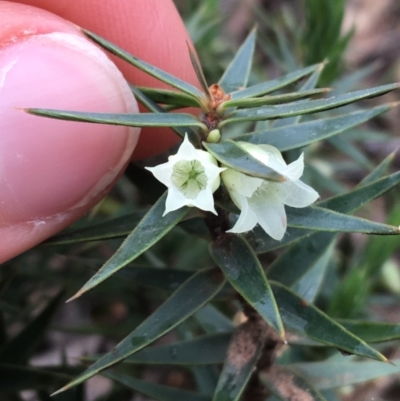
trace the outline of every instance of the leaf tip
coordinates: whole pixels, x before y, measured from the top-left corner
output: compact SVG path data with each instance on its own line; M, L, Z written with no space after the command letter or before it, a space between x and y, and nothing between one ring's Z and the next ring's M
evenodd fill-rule
M83 289L80 290L74 295L65 301L65 303L68 303L78 298L84 293Z
M67 385L65 386L51 394L50 393L50 397L52 397L63 392L68 389L69 386Z

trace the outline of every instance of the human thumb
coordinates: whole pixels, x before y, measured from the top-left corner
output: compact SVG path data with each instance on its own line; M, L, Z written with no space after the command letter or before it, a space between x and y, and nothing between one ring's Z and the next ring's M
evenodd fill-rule
M132 128L52 120L27 114L20 109L32 107L117 113L137 112L137 104L120 72L101 50L84 38L74 26L61 18L42 10L14 3L0 2L0 216L0 263L5 261L42 241L67 226L80 217L101 199L117 179L128 162L137 142L139 130Z

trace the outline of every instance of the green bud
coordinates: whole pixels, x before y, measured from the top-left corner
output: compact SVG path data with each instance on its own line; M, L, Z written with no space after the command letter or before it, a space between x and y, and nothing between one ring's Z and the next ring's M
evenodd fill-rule
M221 135L220 130L216 129L210 131L207 137L207 140L205 140L209 143L217 143L220 141L221 137Z

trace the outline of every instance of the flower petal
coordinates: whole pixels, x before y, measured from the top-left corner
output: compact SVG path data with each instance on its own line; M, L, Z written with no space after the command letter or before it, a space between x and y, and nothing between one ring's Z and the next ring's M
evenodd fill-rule
M264 180L260 178L252 177L248 176L244 174L228 168L221 174L222 179L229 192L234 191L242 195L247 197L251 197L256 190L260 187Z
M172 181L171 181L173 166L174 163L170 162L169 162L153 167L145 167L145 169L151 172L155 177L158 180L168 187L172 186Z
M217 215L217 213L214 206L214 200L213 195L211 190L202 190L195 199L193 199L192 205L201 209L205 211L209 211Z
M264 230L268 234L275 240L281 240L283 237L287 227L287 222L286 215L283 203L275 196L273 192L267 191L258 191L249 201L249 205L252 211L256 214L258 223Z
M177 189L176 187L172 186L170 187L169 187L166 201L165 206L165 212L164 210L163 216L172 211L179 209L184 206L191 206L190 202L192 202L192 200L185 197L182 192Z
M270 183L271 189L276 197L283 203L291 207L300 208L308 206L314 202L319 198L319 194L312 188L306 184L299 180L295 181L288 180L282 183Z
M284 175L290 180L294 181L299 180L299 179L302 175L304 170L304 153L302 153L297 160L289 164L286 169L286 173Z
M196 149L191 143L188 138L187 134L185 134L184 140L180 146L176 155L170 157L170 161L189 160L198 159L198 154Z
M245 232L252 230L256 226L257 222L257 217L253 210L249 207L248 200L246 197L239 194L233 191L230 195L233 201L241 210L239 217L234 226L226 232L236 233L240 233Z

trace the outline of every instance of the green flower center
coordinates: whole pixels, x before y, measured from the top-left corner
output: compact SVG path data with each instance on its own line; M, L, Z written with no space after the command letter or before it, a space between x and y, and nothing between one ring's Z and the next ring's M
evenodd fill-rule
M172 179L172 183L183 193L185 197L191 199L195 199L200 192L206 188L208 180L203 165L197 160L185 161L187 160L181 160L176 163L173 168Z

